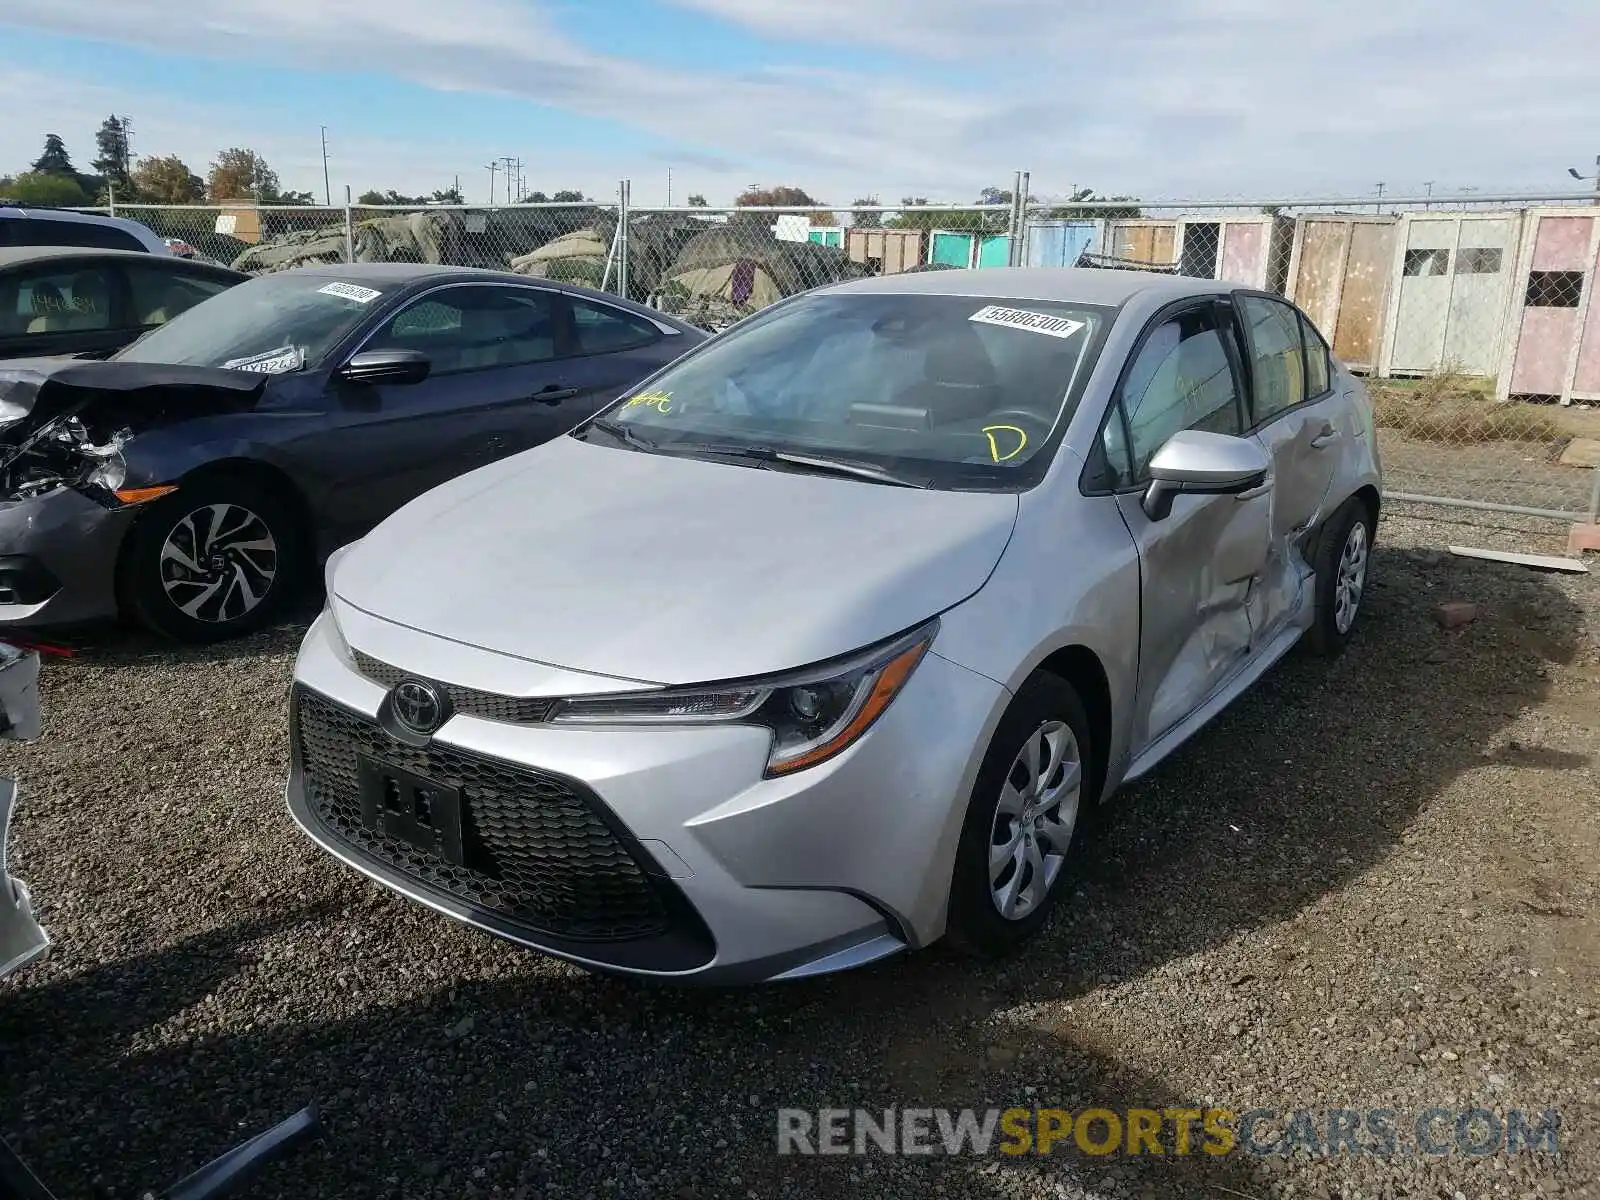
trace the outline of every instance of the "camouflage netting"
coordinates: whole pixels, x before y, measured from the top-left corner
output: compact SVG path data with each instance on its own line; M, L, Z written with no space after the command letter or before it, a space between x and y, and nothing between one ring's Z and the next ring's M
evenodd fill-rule
M867 265L853 262L842 250L810 242L779 241L766 227L741 222L702 232L683 248L650 302L706 329L723 328L786 296L839 281L870 275Z
M566 234L577 222L592 221L592 213L530 209L502 209L487 213L442 209L378 216L357 221L353 228L354 258L359 262L414 262L505 269L550 239L553 234ZM291 231L245 250L233 260L234 269L256 273L267 273L315 264L344 262L345 245L343 225L325 225L315 229Z
M613 256L617 222L610 214L603 214L590 225L554 239L530 253L512 259L511 268L519 273L579 283L593 288L611 290L615 284L616 265ZM636 300L645 300L657 287L684 247L707 228L704 220L672 214L645 214L630 221L629 254L629 295Z

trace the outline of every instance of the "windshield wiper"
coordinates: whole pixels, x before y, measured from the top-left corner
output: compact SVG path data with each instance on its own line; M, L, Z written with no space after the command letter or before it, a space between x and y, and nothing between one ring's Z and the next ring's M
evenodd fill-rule
M657 443L639 434L627 425L604 417L598 417L591 420L583 431L586 435L589 429L596 428L628 445L640 450L655 450L659 448Z
M780 463L813 472L846 476L888 485L927 490L928 485L871 464L828 456L786 451L760 445L750 446L705 443L691 447L725 458L771 464ZM679 449L691 448L680 442Z

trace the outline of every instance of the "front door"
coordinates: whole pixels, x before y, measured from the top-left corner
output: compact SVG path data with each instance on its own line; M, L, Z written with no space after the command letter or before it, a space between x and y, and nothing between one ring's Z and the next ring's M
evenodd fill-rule
M1179 495L1167 517L1153 521L1140 506L1151 457L1174 434L1186 428L1242 436L1245 426L1238 365L1223 338L1225 309L1216 301L1201 301L1159 317L1146 333L1123 382L1105 428L1106 452L1118 476L1117 505L1138 548L1141 568L1141 625L1139 670L1132 744L1136 755L1198 708L1249 655L1253 645L1248 603L1266 566L1271 498L1266 487L1238 496Z
M328 460L327 477L336 481L328 509L339 517L341 537L357 536L409 500L438 485L514 451L563 432L559 402L545 402L559 391L565 301L558 292L543 288L476 284L455 286L428 293L399 309L363 346L363 350L406 349L427 353L433 366L427 380L411 384L360 385L331 380L330 427L301 452Z
M1263 585L1252 598L1252 617L1260 640L1272 638L1310 602L1310 567L1303 549L1306 536L1322 520L1342 447L1356 432L1342 419L1348 407L1332 388L1327 348L1315 329L1294 307L1275 297L1246 293L1238 296L1237 319L1249 368L1252 427L1271 462L1271 534L1268 565Z

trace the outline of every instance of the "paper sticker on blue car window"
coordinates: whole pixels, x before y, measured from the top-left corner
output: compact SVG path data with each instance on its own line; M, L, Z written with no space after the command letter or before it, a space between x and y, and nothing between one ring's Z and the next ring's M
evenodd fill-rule
M230 360L221 364L223 369L230 369L269 374L281 373L300 369L304 364L304 350L298 347L290 346L277 349L261 354Z
M318 289L319 293L341 297L362 304L368 303L382 294L380 291L346 282L332 282Z
M994 305L989 305L972 314L969 320L980 323L1021 329L1059 338L1070 338L1086 327L1084 322L1030 310Z

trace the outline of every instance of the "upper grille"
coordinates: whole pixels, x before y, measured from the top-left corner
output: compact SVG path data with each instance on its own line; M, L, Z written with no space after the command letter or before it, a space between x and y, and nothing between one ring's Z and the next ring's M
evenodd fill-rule
M396 742L370 720L296 687L292 713L307 800L318 817L335 835L407 876L520 926L573 940L606 941L653 937L669 930L669 912L655 884L585 797L563 780L532 769L436 744L420 750ZM374 831L363 821L357 753L368 755L462 791L462 842L467 866L460 866Z
M453 711L490 720L512 723L541 723L547 720L556 702L548 698L519 698L447 684L439 684L447 696ZM357 670L364 676L389 690L404 679L412 677L409 673L385 663L359 651L353 651Z

